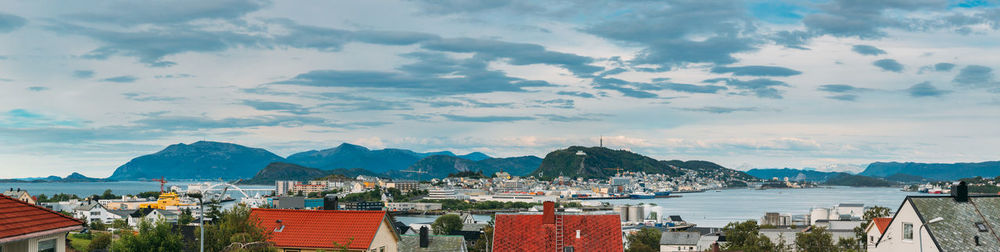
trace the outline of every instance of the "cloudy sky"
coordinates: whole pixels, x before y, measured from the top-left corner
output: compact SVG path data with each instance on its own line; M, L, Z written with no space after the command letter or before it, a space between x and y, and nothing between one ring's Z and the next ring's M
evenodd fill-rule
M63 176L73 171L102 178L135 156L156 151L170 144L212 139L265 148L283 156L305 150L331 148L345 141L374 148L407 148L419 151L452 150L459 153L479 151L495 156L543 155L551 150L572 145L597 145L602 135L606 146L631 150L660 159L702 159L739 169L785 167L856 171L872 161L962 162L1000 160L1000 77L1000 9L995 1L897 0L875 1L529 1L279 1L224 1L83 2L1 1L0 27L0 177Z

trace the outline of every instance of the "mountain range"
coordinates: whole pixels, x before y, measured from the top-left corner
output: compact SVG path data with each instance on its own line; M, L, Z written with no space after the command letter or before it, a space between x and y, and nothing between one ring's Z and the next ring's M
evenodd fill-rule
M839 176L841 172L824 172L820 171L786 168L777 169L773 168L756 168L747 171L748 174L761 179L769 180L773 178L782 179L786 177L793 181L824 182L831 178ZM798 177L801 173L802 177Z
M330 170L338 168L362 168L377 173L385 173L391 171L404 170L418 161L429 156L449 156L474 161L478 161L491 158L489 156L479 152L458 156L449 151L421 153L403 149L392 149L370 150L366 147L344 143L334 148L319 150L312 150L291 155L287 158L287 162L325 170Z
M94 178L88 177L76 172L74 172L69 175L65 177L51 176L40 178L13 179L0 179L0 182L100 182L115 181L110 179Z
M862 175L876 177L889 177L894 175L898 176L903 175L917 176L934 180L954 180L979 176L986 177L991 177L1000 176L1000 161L986 161L988 162L970 163L929 163L897 162L877 162L869 164L865 170L858 175Z

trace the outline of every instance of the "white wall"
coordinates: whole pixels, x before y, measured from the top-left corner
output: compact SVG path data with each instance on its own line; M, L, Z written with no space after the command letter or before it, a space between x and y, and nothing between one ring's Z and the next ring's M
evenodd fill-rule
M886 233L877 246L873 249L868 250L871 252L885 252L908 251L920 251L920 241L922 237L924 251L938 251L932 240L926 231L921 228L922 224L909 201L905 201L895 218L887 229ZM903 240L903 223L913 223L913 240Z

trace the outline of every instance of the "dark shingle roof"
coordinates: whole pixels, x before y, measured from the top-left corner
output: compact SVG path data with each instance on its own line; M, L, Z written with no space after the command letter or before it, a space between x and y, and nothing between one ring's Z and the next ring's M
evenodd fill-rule
M943 251L1000 251L1000 240L995 233L1000 226L1000 197L992 196L969 196L969 202L957 202L951 197L943 197L908 197L921 219L925 222L935 218L942 217L942 221L926 226L933 240ZM977 228L976 223L983 223L987 228L987 232L982 232ZM974 242L974 236L979 236L980 245L978 247Z
M701 235L697 232L663 232L661 236L660 243L662 245L697 245Z
M417 251L463 251L462 248L465 242L463 236L457 235L432 235L428 236L429 240L428 248L421 248L419 245L419 235L400 235L401 239L398 246L400 252Z

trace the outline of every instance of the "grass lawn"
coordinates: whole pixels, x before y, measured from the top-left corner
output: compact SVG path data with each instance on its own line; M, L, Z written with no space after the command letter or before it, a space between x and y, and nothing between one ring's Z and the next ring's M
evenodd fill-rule
M86 251L87 248L91 242L91 240L87 239L78 238L71 234L74 234L72 233L68 236L70 240L70 245L74 250L84 252L82 251Z

